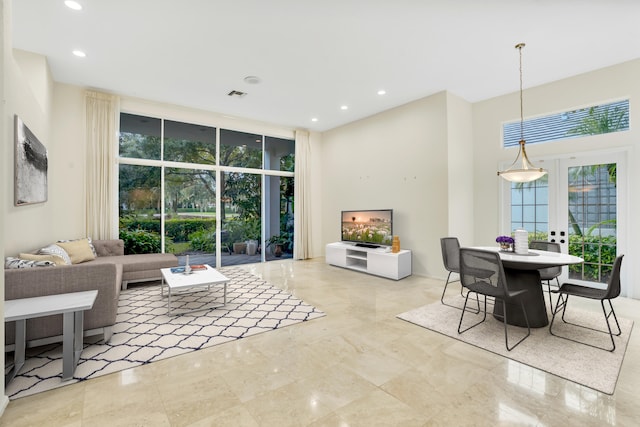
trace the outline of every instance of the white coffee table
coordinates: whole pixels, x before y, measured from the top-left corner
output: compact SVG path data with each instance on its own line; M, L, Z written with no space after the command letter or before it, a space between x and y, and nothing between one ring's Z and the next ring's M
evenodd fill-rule
M172 294L185 291L194 290L194 288L201 288L206 286L208 290L212 286L223 285L223 303L217 305L204 307L192 310L184 310L177 314L182 314L222 307L226 305L227 299L227 285L229 279L209 265L205 265L206 269L193 271L189 274L181 273L173 273L171 268L165 268L161 269L162 276L161 295L164 296L164 286L168 286L168 292L167 313L171 315L171 302Z

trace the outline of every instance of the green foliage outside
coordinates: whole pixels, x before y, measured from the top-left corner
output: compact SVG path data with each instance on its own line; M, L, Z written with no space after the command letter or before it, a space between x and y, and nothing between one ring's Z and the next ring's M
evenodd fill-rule
M165 235L175 241L187 241L191 233L204 230L215 230L215 226L216 222L215 218L174 218L165 220ZM130 230L139 229L154 232L159 234L161 226L159 219L137 218L124 218L120 220L121 227Z
M584 259L584 263L569 265L569 269L571 276L583 280L599 282L606 282L608 275L611 270L616 257L616 249L617 241L615 236L594 236L589 234L596 228L591 227L587 235L583 235L573 234L569 236L569 253L577 255ZM548 240L548 232L530 232L528 238L530 243L533 240Z
M205 230L199 230L189 235L189 241L191 250L195 251L199 251L209 253L215 253L216 249L216 244L215 231Z
M139 229L137 230L132 230L120 229L119 236L124 242L125 250L125 254L134 254L157 253L161 253L161 236L157 233ZM168 247L171 242L167 242Z

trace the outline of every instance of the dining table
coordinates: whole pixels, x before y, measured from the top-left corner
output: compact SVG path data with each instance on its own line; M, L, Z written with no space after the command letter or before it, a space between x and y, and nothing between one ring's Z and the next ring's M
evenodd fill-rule
M572 255L561 253L539 250L528 249L526 254L522 254L511 251L505 251L495 246L481 246L472 248L495 252L499 253L504 268L508 289L513 290L527 290L522 296L530 328L539 328L547 326L549 321L539 270L544 268L584 263L582 258ZM512 325L526 327L527 323L520 306L507 304L507 323ZM494 304L493 316L502 321L503 317L503 304Z

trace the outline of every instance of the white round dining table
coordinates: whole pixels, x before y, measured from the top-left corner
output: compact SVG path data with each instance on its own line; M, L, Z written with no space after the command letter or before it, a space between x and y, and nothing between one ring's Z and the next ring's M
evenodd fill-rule
M524 303L530 327L535 328L545 327L549 324L546 305L538 269L581 263L585 261L582 258L567 254L538 250L529 249L527 254L520 254L500 250L497 246L472 247L476 249L485 250L499 253L505 273L508 289L527 291L524 297ZM507 323L512 325L526 327L526 321L519 306L507 305ZM494 316L501 321L503 317L502 304L494 304Z

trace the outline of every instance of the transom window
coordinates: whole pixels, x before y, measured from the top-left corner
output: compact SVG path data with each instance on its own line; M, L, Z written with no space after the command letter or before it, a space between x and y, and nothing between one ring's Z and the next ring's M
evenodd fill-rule
M524 120L523 125L524 138L528 144L532 144L578 137L623 131L629 130L629 99L616 102L587 107L555 114ZM517 146L521 137L520 128L520 121L503 124L503 147Z

